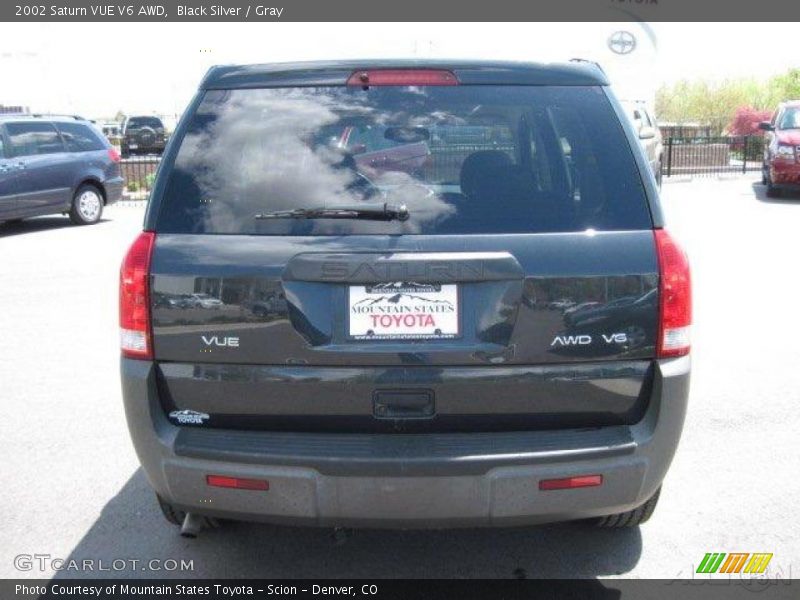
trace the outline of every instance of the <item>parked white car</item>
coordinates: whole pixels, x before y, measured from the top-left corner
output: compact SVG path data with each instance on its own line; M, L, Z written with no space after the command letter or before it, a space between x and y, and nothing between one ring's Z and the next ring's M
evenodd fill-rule
M651 110L641 101L621 100L621 103L637 134L641 145L647 157L659 188L661 188L663 159L663 141L661 132Z
M211 309L214 309L222 307L224 303L222 301L207 294L201 293L194 293L191 297L193 302L196 307Z

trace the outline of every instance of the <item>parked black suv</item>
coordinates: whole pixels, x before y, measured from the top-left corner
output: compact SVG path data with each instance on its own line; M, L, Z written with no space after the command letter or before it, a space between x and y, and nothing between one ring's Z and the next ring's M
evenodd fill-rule
M89 224L99 222L104 206L120 200L124 183L121 175L119 154L91 123L77 117L66 117L23 115L0 116L0 221L18 220L39 215L65 213L77 224Z
M160 118L153 116L130 116L125 118L122 125L122 134L121 149L123 158L134 154L162 154L165 148L167 138L165 128Z
M686 257L664 228L655 181L637 137L601 70L592 64L438 63L416 62L320 63L212 68L178 127L155 182L143 229L123 262L120 293L123 397L133 443L166 517L190 536L213 517L310 524L407 527L516 524L591 518L606 526L637 525L650 517L679 438L686 410L689 380L690 279ZM565 316L548 305L594 307L601 320ZM180 302L189 296L216 299L216 304Z

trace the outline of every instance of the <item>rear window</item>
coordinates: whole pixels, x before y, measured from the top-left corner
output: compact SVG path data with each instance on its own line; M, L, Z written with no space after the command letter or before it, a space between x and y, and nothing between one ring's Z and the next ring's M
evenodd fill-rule
M57 123L57 127L69 151L74 152L94 151L104 149L105 145L101 139L100 134L85 124L73 123L68 123Z
M155 117L131 117L128 121L126 127L128 129L138 129L147 127L155 129L164 127L161 120Z
M167 180L157 227L162 232L281 235L406 234L473 234L645 229L652 225L638 169L620 124L601 87L468 86L388 87L355 87L283 88L208 91L192 117ZM257 219L256 214L292 209L373 206L385 203L407 206L410 216L406 221L377 221L346 219Z

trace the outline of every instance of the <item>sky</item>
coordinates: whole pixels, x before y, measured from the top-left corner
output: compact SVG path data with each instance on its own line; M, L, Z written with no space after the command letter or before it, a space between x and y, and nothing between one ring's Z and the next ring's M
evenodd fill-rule
M118 112L178 115L190 99L207 68L215 64L250 63L341 58L464 58L522 60L548 62L580 57L599 61L609 74L618 95L651 101L657 86L684 78L766 77L800 65L800 55L796 50L796 23L713 23L709 24L641 23L292 23L0 23L0 104L29 106L34 112L62 112L94 118L111 117ZM637 48L625 57L612 53L607 44L610 34L620 30L631 31L637 39Z

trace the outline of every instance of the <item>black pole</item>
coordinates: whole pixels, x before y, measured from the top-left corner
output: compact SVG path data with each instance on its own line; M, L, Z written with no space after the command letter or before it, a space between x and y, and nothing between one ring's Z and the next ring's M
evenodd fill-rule
M748 148L748 144L749 136L745 135L744 137L743 150L743 160L742 173L745 174L747 165Z
M667 145L668 146L667 159L667 177L671 177L672 165L672 157L673 137L669 137Z

